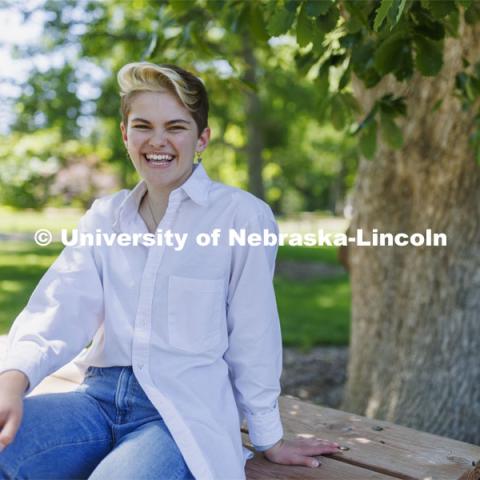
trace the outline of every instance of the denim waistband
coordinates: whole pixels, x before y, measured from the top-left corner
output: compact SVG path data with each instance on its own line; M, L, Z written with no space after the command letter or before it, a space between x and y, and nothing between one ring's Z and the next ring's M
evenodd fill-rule
M100 376L108 376L113 378L117 378L123 370L133 373L133 369L132 366L119 366L103 367L99 367L89 366L85 372L85 378L89 377Z

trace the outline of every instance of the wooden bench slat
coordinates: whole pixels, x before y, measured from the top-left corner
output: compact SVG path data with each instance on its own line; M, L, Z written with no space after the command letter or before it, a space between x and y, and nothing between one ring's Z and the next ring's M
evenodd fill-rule
M342 453L345 460L359 466L386 473L398 478L448 480L457 479L465 472L471 469L472 461L480 460L480 447L466 443L430 434L387 422L370 419L353 414L311 404L289 396L282 396L279 401L282 418L286 434L293 436L309 436L313 435L337 442L351 449ZM376 431L371 427L381 427L382 431Z
M318 468L314 468L299 466L287 466L271 463L259 452L255 452L255 457L247 462L246 467L246 472L247 480L307 480L314 479L318 480L322 479L355 480L394 480L396 477L391 476L369 470L336 460L333 455L316 457L321 461L322 465ZM251 444L246 434L242 434L243 444L251 448Z

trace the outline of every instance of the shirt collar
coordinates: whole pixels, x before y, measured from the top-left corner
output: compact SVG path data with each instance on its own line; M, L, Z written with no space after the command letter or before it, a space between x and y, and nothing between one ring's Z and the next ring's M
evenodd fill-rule
M202 164L201 163L197 163L193 165L193 171L191 175L178 189L182 189L194 202L201 206L208 206L208 195L212 181L210 179Z
M179 195L185 194L194 202L201 206L207 206L209 189L212 182L201 163L193 164L193 170L190 176L185 182L170 193L169 200ZM130 221L134 218L138 211L141 200L147 190L146 182L142 179L127 195L114 214L114 218L113 227L115 231L122 230L121 223Z

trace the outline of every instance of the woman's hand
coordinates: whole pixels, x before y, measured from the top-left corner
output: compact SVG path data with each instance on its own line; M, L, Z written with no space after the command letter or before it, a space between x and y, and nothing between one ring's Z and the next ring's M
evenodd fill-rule
M340 445L331 441L315 438L311 439L299 438L292 440L286 440L282 439L269 449L264 452L265 457L271 462L288 465L300 465L312 467L318 467L321 463L316 459L311 457L318 455L336 453L342 453L339 449Z
M23 399L24 393L28 385L28 379L21 371L6 371L0 375L0 452L13 441L20 425L23 414Z

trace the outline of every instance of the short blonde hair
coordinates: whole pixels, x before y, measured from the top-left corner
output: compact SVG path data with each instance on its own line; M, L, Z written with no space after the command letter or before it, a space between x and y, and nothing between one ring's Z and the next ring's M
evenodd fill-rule
M124 65L117 74L117 78L120 89L122 122L127 125L132 100L137 93L143 91L164 92L165 90L174 95L190 112L198 128L199 136L208 125L208 112L209 108L208 95L202 81L191 73L173 64L155 64L148 62L135 62Z

